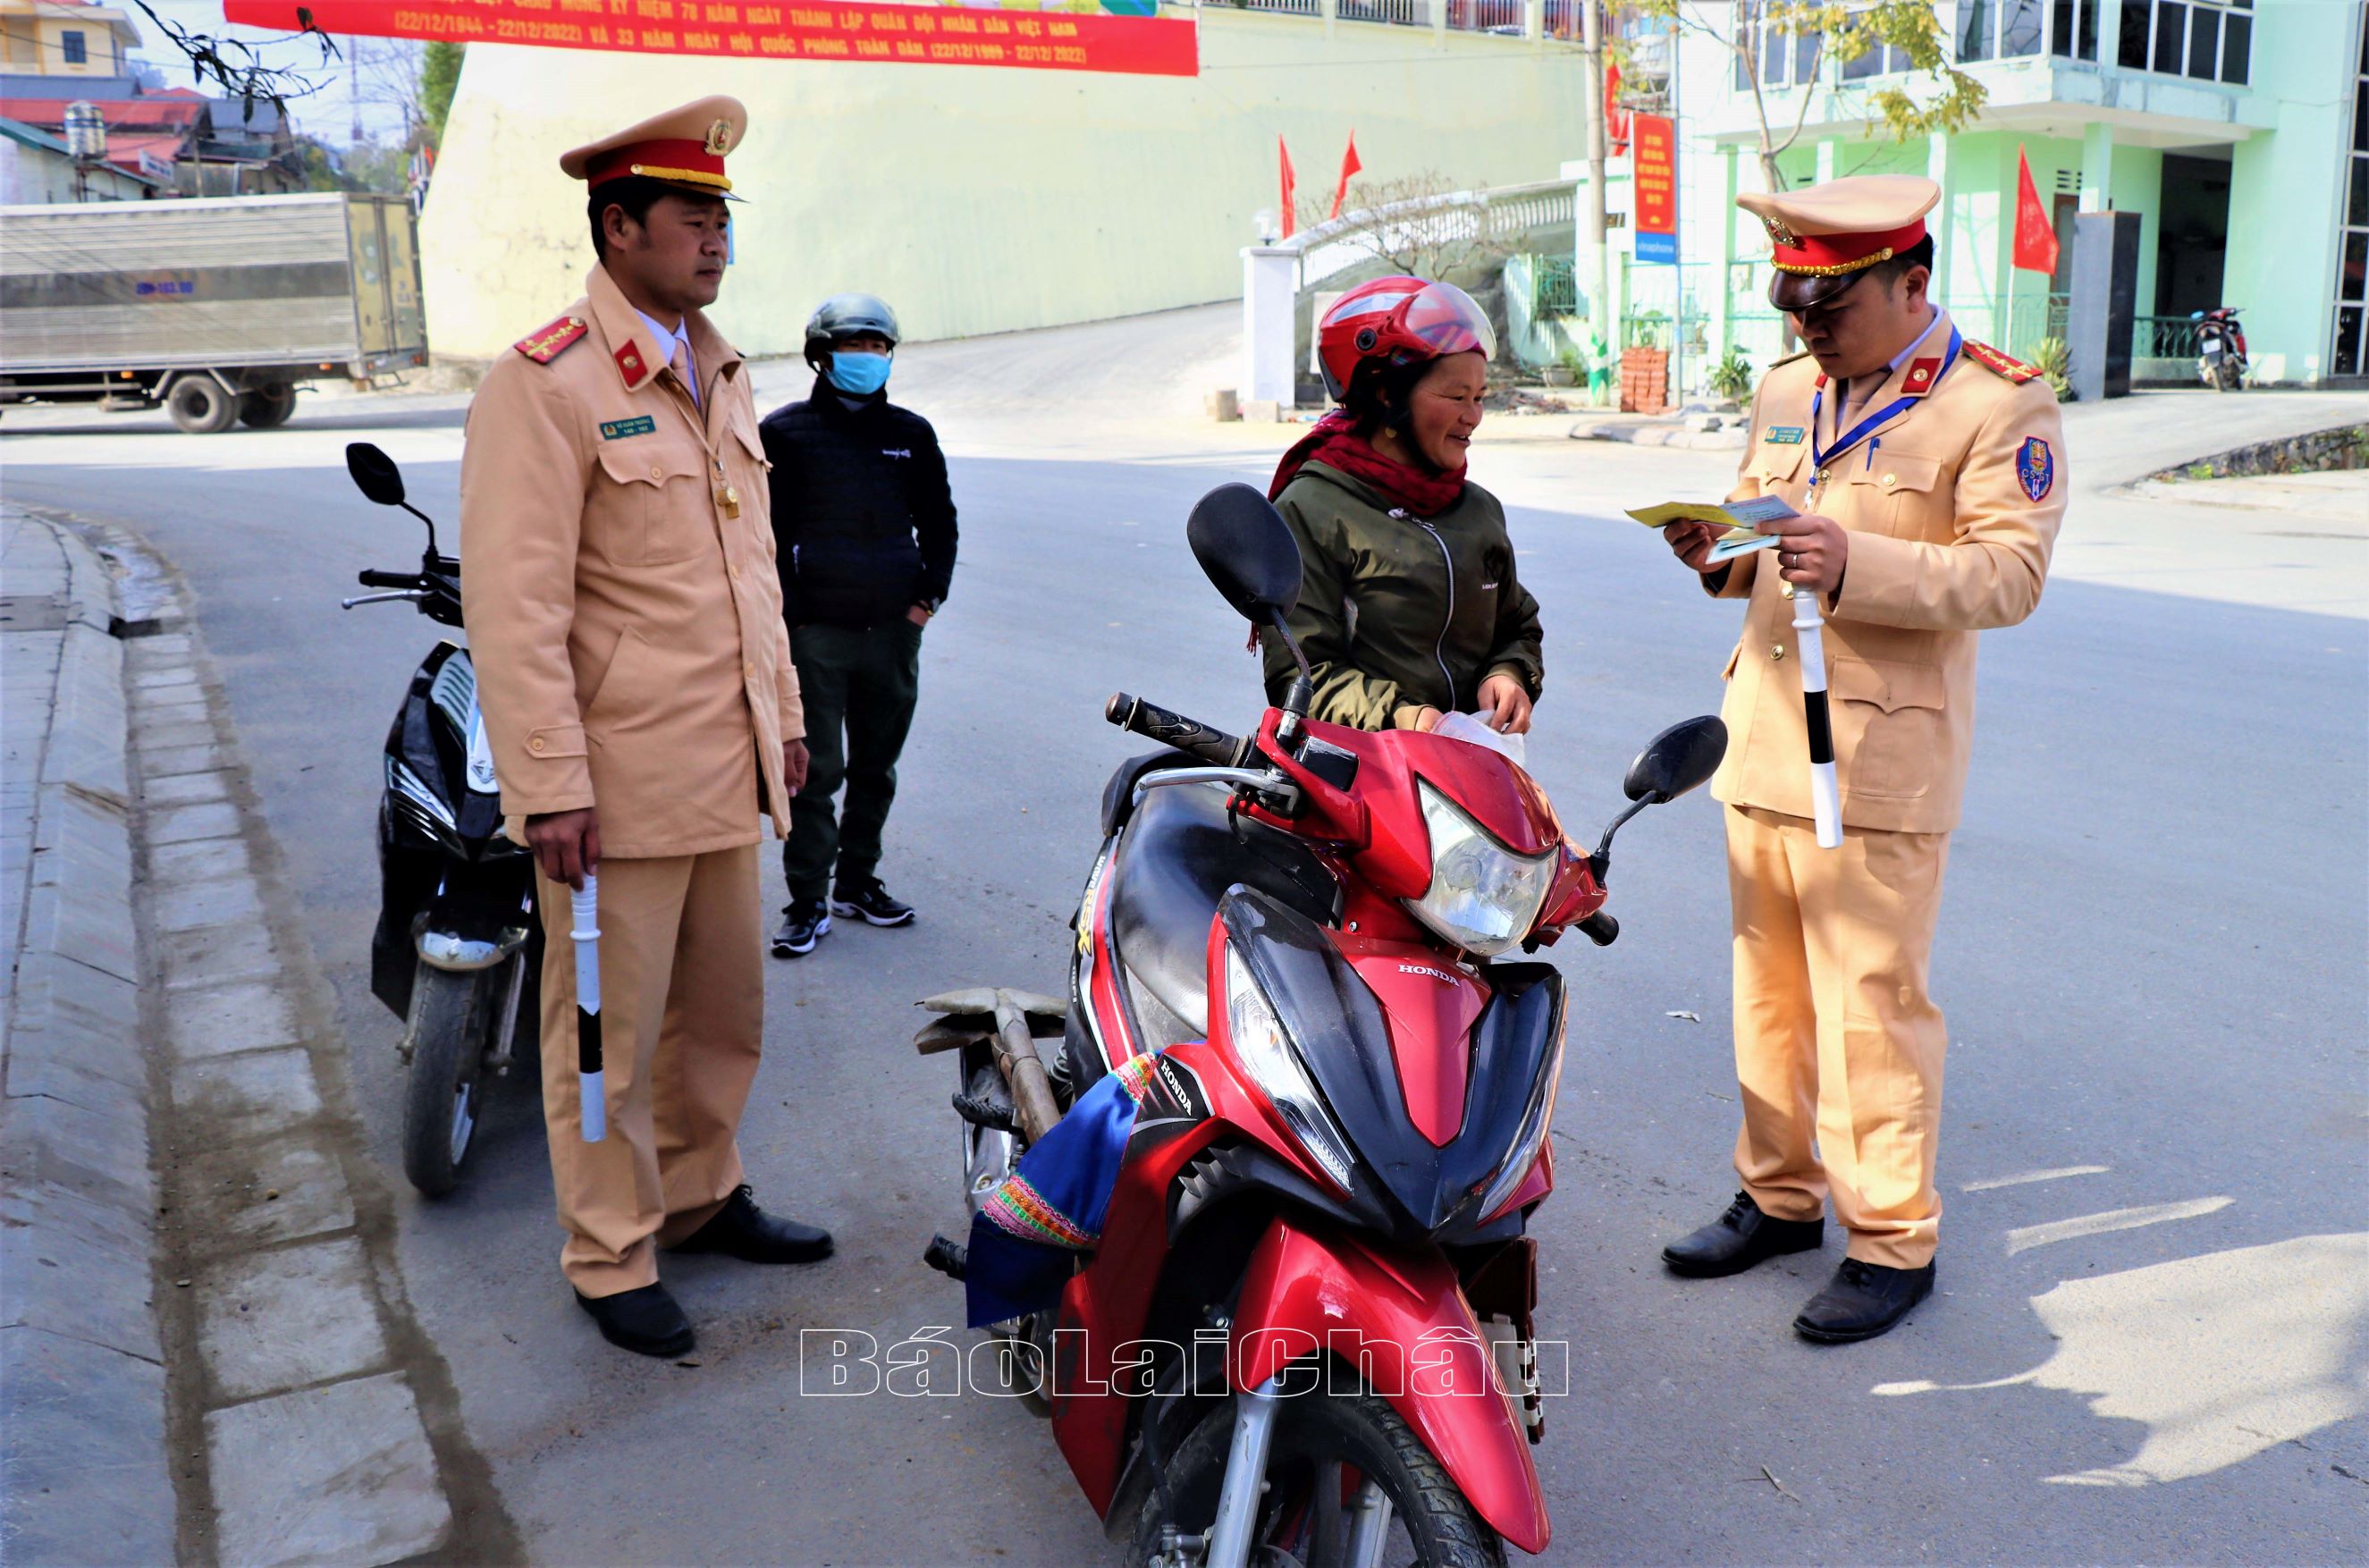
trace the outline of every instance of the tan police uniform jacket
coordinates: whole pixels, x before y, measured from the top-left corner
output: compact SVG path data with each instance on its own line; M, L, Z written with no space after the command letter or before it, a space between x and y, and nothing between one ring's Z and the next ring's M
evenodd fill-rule
M1831 516L1851 533L1843 587L1825 607L1831 713L1845 825L1863 830L1946 833L1958 824L1974 725L1977 631L2019 624L2037 606L2066 498L2060 415L2052 391L2026 368L1976 343L1947 360L1952 327L1943 312L1932 332L1867 401L1862 418L1904 403L1852 448L1831 456L1821 477L1813 445L1834 446L1839 394L1807 356L1772 366L1756 395L1749 443L1730 500L1777 494L1800 511ZM1806 818L1812 816L1805 721L1792 612L1771 550L1759 551L1703 579L1715 594L1750 599L1742 636L1729 661L1722 715L1732 738L1712 788L1719 800ZM1823 389L1823 428L1813 429L1813 402Z
M512 818L597 807L604 857L644 858L698 854L757 842L761 811L785 833L790 802L782 772L783 741L804 737L802 710L783 615L762 450L747 369L739 354L695 311L686 326L703 395L698 406L605 269L593 267L584 300L492 365L470 408L462 468L463 606L505 812Z

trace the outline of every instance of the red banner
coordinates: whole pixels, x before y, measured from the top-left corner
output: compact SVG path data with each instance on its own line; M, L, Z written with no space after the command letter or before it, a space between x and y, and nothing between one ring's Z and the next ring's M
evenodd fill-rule
M635 52L884 63L942 63L1184 76L1197 75L1196 26L1190 18L1015 11L949 5L749 3L745 0L303 0L315 28L326 33ZM298 0L224 0L226 20L281 31L297 31Z
M2012 264L2015 268L2054 274L2057 266L2060 246L2050 215L2037 191L2023 148L2019 146L2019 188L2012 246Z
M1631 117L1633 142L1632 170L1634 254L1639 261L1677 264L1677 171L1674 122L1670 118L1638 114Z

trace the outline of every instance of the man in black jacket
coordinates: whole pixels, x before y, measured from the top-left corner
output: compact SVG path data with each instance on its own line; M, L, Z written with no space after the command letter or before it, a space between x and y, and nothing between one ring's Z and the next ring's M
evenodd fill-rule
M790 901L771 946L777 957L805 955L830 930L832 913L884 927L908 924L916 911L887 892L876 872L899 759L915 705L921 631L947 596L956 552L956 526L944 458L928 421L887 401L885 388L899 332L892 311L873 296L852 292L826 300L807 324L806 358L818 374L810 397L778 409L762 421L784 601L806 713L809 776L794 799L784 866ZM847 796L843 814L835 819L832 799L843 781Z

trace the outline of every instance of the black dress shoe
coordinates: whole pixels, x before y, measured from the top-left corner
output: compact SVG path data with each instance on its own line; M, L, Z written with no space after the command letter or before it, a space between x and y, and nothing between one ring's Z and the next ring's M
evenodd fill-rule
M1662 1258L1672 1272L1690 1277L1720 1277L1739 1273L1771 1256L1817 1249L1824 1242L1824 1219L1794 1222L1768 1218L1745 1193L1740 1192L1719 1219L1663 1249Z
M706 1223L670 1250L681 1253L715 1253L758 1264L796 1264L817 1261L830 1255L833 1242L828 1231L784 1218L766 1214L754 1204L750 1186L742 1184Z
M577 1292L578 1304L595 1320L603 1337L615 1345L637 1354L657 1357L677 1357L692 1350L696 1341L688 1319L661 1283L652 1285L594 1299Z
M1937 1276L1934 1264L1916 1269L1903 1269L1846 1258L1830 1283L1806 1304L1792 1325L1803 1338L1821 1344L1848 1343L1871 1338L1887 1332L1931 1291Z

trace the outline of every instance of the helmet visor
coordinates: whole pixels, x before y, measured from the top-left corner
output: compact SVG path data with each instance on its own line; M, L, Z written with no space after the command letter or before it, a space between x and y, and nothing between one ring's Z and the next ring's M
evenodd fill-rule
M1494 360L1497 348L1494 333L1482 308L1465 292L1448 283L1427 284L1407 305L1402 318L1405 330L1426 345L1435 354L1444 355L1478 350L1485 359Z

